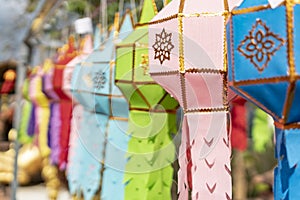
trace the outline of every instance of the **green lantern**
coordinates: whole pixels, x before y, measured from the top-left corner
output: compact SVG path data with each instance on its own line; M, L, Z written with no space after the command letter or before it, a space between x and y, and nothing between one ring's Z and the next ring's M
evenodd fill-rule
M178 107L177 101L170 96L164 89L153 81L148 72L149 67L148 62L148 22L154 17L157 12L155 4L152 0L145 0L143 6L140 21L136 26L136 30L116 46L116 67L115 82L128 101L130 110L128 134L132 136L128 145L128 152L127 156L128 162L126 166L125 183L126 183L125 192L125 199L131 199L133 196L137 199L171 199L171 190L173 170L171 165L175 158L175 147L173 141L174 133L176 133L176 111Z

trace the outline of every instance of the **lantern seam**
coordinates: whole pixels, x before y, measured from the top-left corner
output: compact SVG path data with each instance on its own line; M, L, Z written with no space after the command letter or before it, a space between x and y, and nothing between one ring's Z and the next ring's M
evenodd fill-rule
M292 129L299 129L300 127L300 123L297 123L283 124L275 121L274 124L276 128L289 130Z
M132 77L131 76L133 83L135 80L135 69L134 71L135 67L135 61L136 47L135 42L132 47L132 75L131 73Z
M128 121L128 118L121 117L113 116L109 116L109 120L120 121Z
M101 62L87 62L83 61L82 63L81 61L81 66L84 67L92 67L93 64L109 64L110 62L109 61Z
M255 98L251 96L246 92L242 90L237 87L234 88L237 90L243 95L247 97L247 99L251 100L253 102L258 105L258 107L262 108L264 110L269 114L275 119L279 121L281 121L281 118L275 114L275 113L268 109Z
M140 108L130 107L129 110L132 111L148 112L157 113L165 113L176 114L177 110L176 112L177 108L175 109L168 109L164 110L149 108Z
M113 76L113 68L115 63L113 60L110 62L109 69L109 73L110 71L109 77L110 81L109 79L109 92L111 95L112 91L112 86L113 82L112 84ZM113 111L111 110L113 110L112 105L112 98L110 97L108 98L109 102L109 112L111 117L113 115Z
M157 76L164 75L168 76L169 75L176 75L180 72L177 70L173 70L175 71L171 71L159 72L150 72L149 74L152 76Z
M223 81L222 89L223 87L222 93L223 101L223 105L226 106L228 105L228 91L227 86L228 88L228 82L227 77L228 71L227 50L226 33L226 23L228 19L229 15L228 14L224 16L223 21L224 19L223 30L223 67L224 73L222 77ZM226 9L227 12L228 10L228 4L227 0L224 0L224 6Z
M289 70L289 86L286 93L286 96L283 109L283 114L282 112L283 118L283 122L286 123L292 105L292 101L294 100L296 86L295 88L295 80L296 76L295 67L294 45L293 34L294 24L293 26L294 18L294 12L293 8L295 4L294 5L294 1L288 0L284 3L286 3L286 20L287 40L287 51Z
M217 69L205 68L190 68L186 70L185 73L193 73L210 74L219 74L223 75L225 74L226 76L226 71ZM156 72L150 72L150 75L152 76L156 76L167 75L165 76L171 75L175 75L180 73L180 71L179 70L175 70L173 71Z
M185 112L187 108L186 94L186 90L185 86L186 87L185 83L184 74L180 73L180 75L179 73L180 77L181 93L183 105L183 108L184 112Z
M116 80L116 83L122 83L133 84L133 83L137 85L153 85L153 84L157 85L157 83L153 81L144 81L146 82L140 81L135 81L135 82L131 80Z
M231 47L231 57L232 73L232 79L234 83L235 81L235 68L234 53L234 44L233 29L233 15L232 18L230 20L230 35L231 45L230 43Z
M123 98L125 97L121 95L107 94L101 94L94 92L86 91L82 90L78 90L72 89L72 91L75 91L79 93L88 93L98 96L110 97L117 98Z
M147 105L150 109L151 107L151 105L147 100L140 90L134 82L133 84L132 84L135 90Z
M180 14L178 17L178 25L179 39L178 37L179 41L179 64L180 72L183 73L185 72L185 68L184 63L185 63L184 58L184 45L183 28L183 18Z
M228 0L223 0L224 9L229 12L229 7Z
M221 112L225 112L229 111L229 107L227 106L223 106L225 107L213 107L203 108L193 109L189 109L185 110L185 114L192 113L210 113Z
M197 17L212 17L223 16L228 15L229 12L225 11L221 12L206 12L198 13L186 14L181 12L176 14L171 15L164 18L158 20L154 20L149 22L141 23L136 24L135 27L140 27L149 25L158 24L164 22L169 21L173 19L179 18L180 16L184 18Z
M168 95L168 94L164 89L164 94L158 102L157 105L160 105L163 101Z
M277 77L265 78L251 79L238 81L234 81L233 84L235 86L241 86L245 85L260 84L273 83L284 82L288 82L289 78L288 76L279 76Z
M247 14L249 13L261 11L267 10L272 8L271 7L268 3L268 5L254 6L255 7L243 8L238 10L234 10L231 12L233 16L234 15Z

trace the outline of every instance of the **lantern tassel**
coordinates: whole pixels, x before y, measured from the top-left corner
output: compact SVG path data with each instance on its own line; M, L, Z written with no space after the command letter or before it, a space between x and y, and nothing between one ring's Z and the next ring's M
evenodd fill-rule
M182 142L179 151L179 158L178 156L179 164L180 168L178 172L178 185L179 200L182 200L189 199L189 191L191 191L192 187L192 180L191 171L192 161L190 155L189 138L189 134L187 121L186 116L185 116L183 120L182 131L182 137L181 141L185 141L187 142Z

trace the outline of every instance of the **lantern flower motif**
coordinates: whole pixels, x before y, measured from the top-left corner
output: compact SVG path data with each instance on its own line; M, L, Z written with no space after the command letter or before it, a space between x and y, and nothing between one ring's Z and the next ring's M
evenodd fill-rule
M268 27L266 25L262 20L258 19L250 32L240 44L238 47L238 51L242 53L247 59L249 59L260 72L263 71L268 64L275 52L280 49L280 47L286 42L279 36L270 31Z
M99 89L100 89L104 88L105 82L106 84L106 79L105 72L104 72L101 70L100 70L94 74L93 81L94 88Z
M155 52L154 60L155 59L159 59L159 60L162 65L165 59L170 60L170 57L171 51L174 47L171 40L172 36L172 33L167 33L164 28L160 34L156 34L156 40L154 44L152 46Z

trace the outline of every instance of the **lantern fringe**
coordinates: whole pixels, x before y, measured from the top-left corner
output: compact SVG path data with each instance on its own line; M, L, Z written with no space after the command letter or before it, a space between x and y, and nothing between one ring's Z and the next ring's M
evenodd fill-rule
M100 180L100 176L101 164L98 159L95 158L93 152L90 152L88 148L90 144L91 146L99 144L100 145L101 140L98 140L97 134L93 137L91 137L88 141L86 136L96 130L95 125L97 124L96 119L92 116L90 112L84 110L81 105L76 105L73 110L73 115L71 123L70 142L70 151L68 156L69 160L66 173L67 175L70 192L73 195L79 197L83 194L85 200L92 200L99 188ZM94 126L90 126L90 123L94 124ZM94 144L91 142L95 142Z
M172 141L171 131L176 128L176 118L175 114L159 113L151 113L151 119L149 116L149 112L137 111L130 111L129 132L132 135L128 145L128 162L126 166L125 181L125 199L132 199L133 196L137 199L171 199L171 190L173 173L173 169L171 165L175 158L175 147ZM148 128L150 136L137 127L141 126L145 122L149 122L151 120L151 129L149 126ZM162 116L166 116L166 120L163 124L161 120L157 120ZM155 129L159 126L159 130Z
M223 123L217 135L210 135L213 131L210 126L206 131L201 124L191 126L189 123L191 119L189 115L185 115L183 125L182 140L187 142L181 144L179 158L180 170L178 175L179 179L179 185L178 189L179 195L179 199L184 200L190 198L194 200L203 199L231 199L232 194L231 177L231 172L230 159L231 149L229 137L227 130L227 126L226 122L227 114L225 113L220 114L213 113L208 116L205 114L198 114L192 117L200 121L202 117L208 118L217 114L219 123ZM193 136L190 130L197 132Z
M275 155L278 161L278 165L275 169L274 174L274 200L285 199L300 199L300 194L299 190L300 186L299 177L300 179L300 173L299 166L300 158L298 150L297 150L299 145L300 139L300 129L292 129L288 130L276 129L276 148Z

